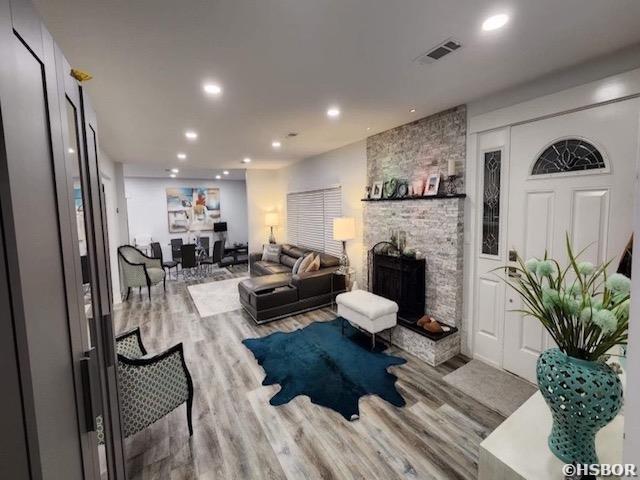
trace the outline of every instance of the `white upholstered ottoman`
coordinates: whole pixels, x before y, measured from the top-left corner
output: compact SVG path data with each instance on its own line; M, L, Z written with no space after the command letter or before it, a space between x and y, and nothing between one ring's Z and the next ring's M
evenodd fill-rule
M375 345L375 334L394 327L397 325L397 318L398 306L395 302L369 292L362 290L355 290L340 294L336 297L336 301L338 308L338 315L365 331L371 334L372 342L372 350ZM391 333L389 340L391 344Z

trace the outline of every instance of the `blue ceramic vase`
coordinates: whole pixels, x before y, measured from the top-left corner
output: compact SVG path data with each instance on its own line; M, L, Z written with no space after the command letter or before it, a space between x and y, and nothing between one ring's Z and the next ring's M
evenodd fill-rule
M555 348L544 351L539 357L537 363L537 379L540 390L552 413L553 427L548 439L548 445L555 456L566 463L576 462L580 464L598 464L595 446L595 437L597 432L613 420L622 406L623 389L617 374L604 362L581 360L569 356Z

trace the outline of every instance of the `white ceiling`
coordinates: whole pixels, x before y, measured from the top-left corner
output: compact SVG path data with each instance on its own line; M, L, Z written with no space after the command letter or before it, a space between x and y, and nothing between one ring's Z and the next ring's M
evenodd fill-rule
M199 167L194 167L190 165L182 164L178 167L177 179L216 180L216 175L220 175L222 180L229 181L227 180L245 181L245 169L230 169L226 170L220 169L214 169ZM171 173L169 168L155 164L129 163L124 165L123 172L125 177L158 178L166 178ZM224 175L223 171L228 171L228 175Z
M245 155L253 158L252 167L275 167L356 141L371 134L532 79L640 41L640 0L625 0L219 0L35 0L47 25L74 67L90 71L95 77L88 85L99 120L102 147L116 160L128 163L215 168L241 168L240 161ZM462 42L463 48L438 62L424 67L411 60L450 36ZM489 14L508 13L512 19L501 31L483 32L480 25ZM219 99L206 98L201 89L204 79L219 81L225 91ZM329 120L325 114L328 105L339 105L343 113L339 120ZM198 130L200 138L191 145L182 135L187 128ZM189 160L183 166L174 158L178 151L188 152ZM271 149L271 140L281 138L284 145L279 152ZM292 130L300 135L289 141L283 137Z

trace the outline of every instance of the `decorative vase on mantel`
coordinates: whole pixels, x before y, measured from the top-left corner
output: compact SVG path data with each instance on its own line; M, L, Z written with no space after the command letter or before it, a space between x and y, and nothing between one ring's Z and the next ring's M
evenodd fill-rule
M565 463L598 464L595 443L596 434L616 417L623 404L623 389L617 373L605 362L606 354L614 347L627 345L631 280L622 274L607 275L608 263L597 267L588 262L578 262L567 236L566 242L569 264L564 267L546 255L541 259L534 258L524 261L518 256L518 266L508 265L505 269L507 273L506 282L519 293L523 301L523 308L520 312L538 319L558 346L542 353L538 358L536 370L538 386L552 414L553 425L547 441L553 454Z

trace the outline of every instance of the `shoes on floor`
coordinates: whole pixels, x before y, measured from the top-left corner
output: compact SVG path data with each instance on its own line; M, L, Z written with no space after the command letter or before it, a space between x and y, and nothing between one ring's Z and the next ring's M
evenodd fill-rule
M443 329L441 325L436 321L432 318L426 315L418 320L417 325L421 327L427 331L431 333L442 333Z

